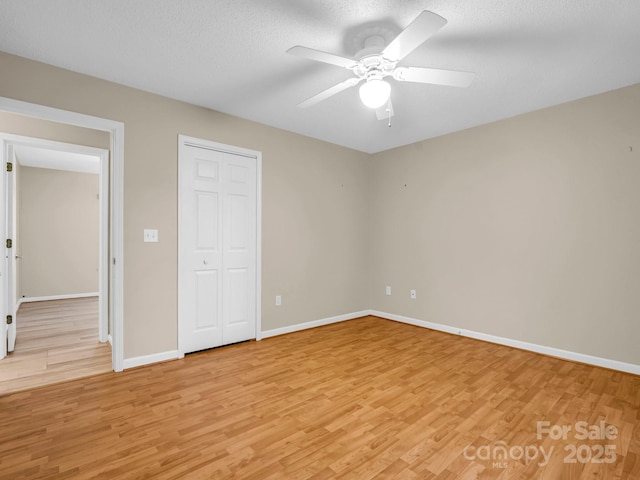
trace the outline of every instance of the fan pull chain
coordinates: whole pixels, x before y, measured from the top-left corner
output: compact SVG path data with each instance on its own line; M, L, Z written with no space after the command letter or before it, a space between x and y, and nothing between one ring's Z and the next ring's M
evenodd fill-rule
M388 113L388 126L390 129L391 125L391 111L389 107L387 106L386 112Z

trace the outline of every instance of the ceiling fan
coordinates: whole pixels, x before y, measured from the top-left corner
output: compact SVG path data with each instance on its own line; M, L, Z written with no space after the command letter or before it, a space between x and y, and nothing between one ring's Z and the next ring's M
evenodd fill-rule
M474 78L474 73L412 66L398 66L398 63L435 33L447 24L447 20L432 12L424 10L414 20L387 45L383 35L376 35L375 32L364 40L364 48L357 53L353 59L301 46L295 46L287 50L289 54L345 68L352 71L355 76L333 86L299 103L297 107L306 108L364 81L359 90L360 98L365 105L375 109L379 119L385 119L393 115L390 97L391 86L384 77L393 77L396 81L401 81L461 87L468 87Z

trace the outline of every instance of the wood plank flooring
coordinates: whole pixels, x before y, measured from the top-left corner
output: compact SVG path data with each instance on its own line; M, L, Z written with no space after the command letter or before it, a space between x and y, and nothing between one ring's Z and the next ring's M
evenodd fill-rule
M17 320L17 338L15 351L0 361L0 395L7 393L112 371L110 345L98 343L98 297L82 298L23 303L18 311Z
M0 479L285 479L290 480L319 479L550 479L640 479L640 377L531 353L371 317L189 355L183 359L64 383L0 397ZM604 425L610 438L580 439L583 425L590 428ZM565 440L555 434L569 427Z

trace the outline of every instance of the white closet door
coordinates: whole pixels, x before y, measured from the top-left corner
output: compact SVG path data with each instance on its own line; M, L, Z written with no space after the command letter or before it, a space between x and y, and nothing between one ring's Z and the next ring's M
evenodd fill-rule
M180 191L179 206L180 216L179 249L179 349L182 354L254 338L256 334L256 241L257 219L256 193L257 177L256 158L239 155L213 148L181 144L179 159L180 169Z
M255 337L256 279L256 178L255 159L231 154L224 154L224 182L225 186L222 241L223 253L223 343L227 344L245 340Z

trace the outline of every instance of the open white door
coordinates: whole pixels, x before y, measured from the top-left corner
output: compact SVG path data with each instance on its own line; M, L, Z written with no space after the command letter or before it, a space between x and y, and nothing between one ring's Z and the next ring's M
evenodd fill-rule
M2 238L4 254L0 262L0 318L0 359L3 359L7 354L7 332L6 315L8 315L7 304L7 262L10 251L5 243L6 236ZM6 181L7 174L6 170L7 148L3 142L0 154L3 164L0 170L0 228L3 235L6 235L6 214L4 206L6 199Z
M7 351L10 352L14 351L16 338L16 326L17 322L16 307L17 302L15 281L17 277L16 266L16 261L18 257L16 252L18 244L16 222L17 222L16 187L16 176L14 171L15 161L15 156L13 151L13 147L9 144L7 157L8 159L6 171L6 197L7 225L6 234L7 276L7 315L6 319L7 329Z
M2 190L0 214L3 235L4 251L3 268L0 274L1 281L0 285L1 289L2 307L0 322L0 359L5 357L7 353L14 350L16 338L16 288L15 284L16 274L16 223L16 184L14 171L15 157L12 146L2 142L2 182L0 182Z

